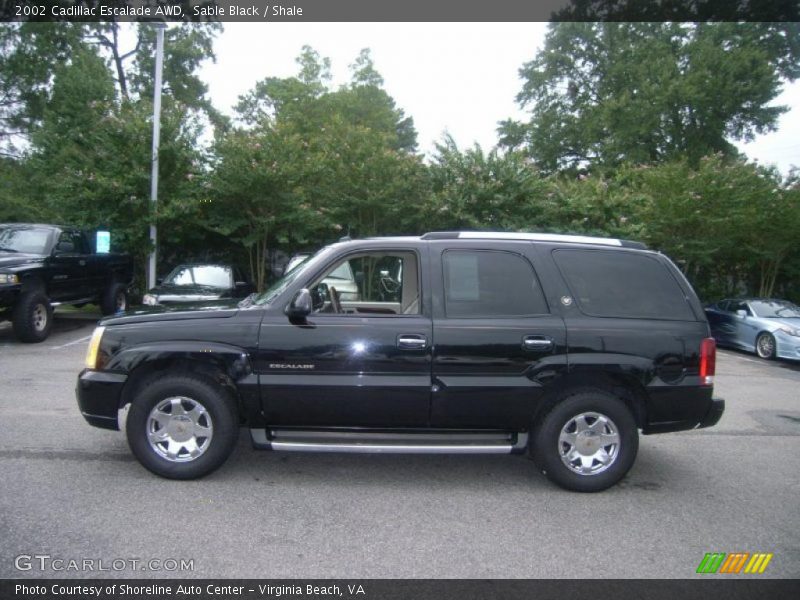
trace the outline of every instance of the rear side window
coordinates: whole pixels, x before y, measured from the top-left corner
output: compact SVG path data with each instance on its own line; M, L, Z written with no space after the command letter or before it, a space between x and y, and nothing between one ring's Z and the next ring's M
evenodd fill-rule
M695 316L676 280L659 260L648 255L614 251L561 249L553 252L554 259L565 278L582 312L589 315L603 317L669 319L674 320L695 320Z
M535 274L529 262L517 254L500 251L483 251L451 250L444 253L443 260L446 316L451 318L466 317L502 317L541 314L548 313L547 305Z

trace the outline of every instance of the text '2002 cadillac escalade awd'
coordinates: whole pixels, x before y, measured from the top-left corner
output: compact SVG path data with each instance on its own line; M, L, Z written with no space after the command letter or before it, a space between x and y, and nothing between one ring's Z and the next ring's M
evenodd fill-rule
M525 233L441 232L415 237L380 238L342 242L327 246L265 291L226 309L142 313L107 319L95 330L77 389L79 407L89 424L118 430L118 410L130 404L125 430L133 453L146 468L167 478L186 479L204 476L223 464L234 446L240 425L248 426L255 447L276 450L421 453L529 453L540 470L563 488L597 492L618 482L632 466L638 449L638 435L713 426L723 414L724 401L712 398L716 350L701 305L686 279L668 258L637 243L612 239ZM346 264L356 288L344 298L329 275Z

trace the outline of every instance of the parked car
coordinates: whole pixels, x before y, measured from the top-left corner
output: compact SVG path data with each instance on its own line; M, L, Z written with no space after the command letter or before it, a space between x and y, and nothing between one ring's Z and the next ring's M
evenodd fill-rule
M787 359L800 360L800 307L786 300L763 298L738 298L722 300L705 308L713 336L719 345L729 346L752 352L765 359L783 358Z
M154 287L143 296L143 304L152 306L157 305L167 305L214 301L217 300L243 298L254 292L254 287L237 266L207 263L207 264L183 264L176 267Z
M0 319L11 319L16 338L24 342L35 343L46 339L51 331L53 308L60 305L97 304L105 316L127 308L127 294L133 275L133 260L125 254L93 253L88 234L76 228L43 224L0 224Z
M589 492L609 488L629 471L637 454L639 430L651 434L713 426L724 412L724 401L713 397L715 346L702 307L690 285L669 259L635 242L604 238L516 233L441 232L417 237L381 238L336 243L324 248L261 294L228 309L151 313L105 319L94 332L77 386L78 404L85 419L94 426L119 430L118 411L130 403L125 430L132 452L146 468L163 477L186 479L204 476L223 464L235 445L240 424L248 427L255 447L283 451L430 453L530 453L540 472L567 489ZM326 283L346 264L358 289L358 300L343 301L336 287Z

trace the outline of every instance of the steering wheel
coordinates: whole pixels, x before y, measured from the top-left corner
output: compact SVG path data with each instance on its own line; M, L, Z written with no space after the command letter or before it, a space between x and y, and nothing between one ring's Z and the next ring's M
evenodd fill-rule
M340 295L336 288L332 286L329 287L329 292L331 304L334 313L343 313L340 301Z
M387 276L382 276L380 279L381 286L386 293L391 295L396 293L400 288L401 283Z

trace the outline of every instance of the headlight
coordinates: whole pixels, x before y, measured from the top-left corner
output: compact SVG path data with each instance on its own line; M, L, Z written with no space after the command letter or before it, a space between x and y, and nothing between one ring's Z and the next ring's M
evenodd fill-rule
M97 369L97 362L99 347L105 328L106 327L100 326L101 327L96 327L92 335L87 352L86 359L86 367L92 369Z
M0 284L14 284L19 283L19 279L18 275L14 274L0 274Z
M153 295L149 294L145 294L142 301L144 305L153 306L158 304L157 297Z
M800 336L800 331L787 325L783 325L778 328L778 329L783 332L789 335L794 336Z

